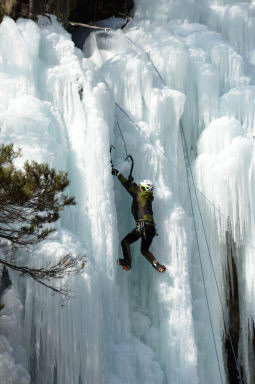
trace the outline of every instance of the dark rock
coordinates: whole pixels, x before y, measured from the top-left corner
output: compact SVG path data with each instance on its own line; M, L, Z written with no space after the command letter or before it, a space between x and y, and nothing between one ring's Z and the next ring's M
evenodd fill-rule
M240 307L239 303L240 299L239 294L239 286L238 269L236 263L237 256L236 255L237 251L236 246L230 231L226 233L227 248L228 256L227 255L228 263L228 267L226 273L228 287L227 288L228 295L227 299L228 315L228 328L229 334L226 334L225 345L227 362L228 378L229 383L234 384L240 384L239 373L242 374L242 366L240 360L237 366L237 360L239 355L239 351L238 349L239 345L240 333Z
M125 17L129 16L132 9L134 5L134 0L78 0L76 8L72 11L70 13L69 19L72 21L83 22L96 21L105 19L109 18L113 16L118 17Z
M86 23L90 21L95 21L113 17L125 17L129 15L134 4L134 0L0 0L0 22L5 14L11 17L15 20L20 17L36 19L37 15L43 15L46 13L55 14L59 20L66 24L67 20Z
M0 299L2 295L6 288L8 288L11 284L11 280L10 280L8 271L6 267L4 267L2 271L2 275L0 281L1 281L0 286Z

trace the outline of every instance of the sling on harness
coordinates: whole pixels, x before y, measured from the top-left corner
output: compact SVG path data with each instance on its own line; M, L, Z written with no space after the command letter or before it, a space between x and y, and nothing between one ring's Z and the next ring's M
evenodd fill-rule
M137 221L137 232L143 236L145 239L146 237L145 224L145 220L143 220L139 221L141 220ZM144 211L140 200L138 196L137 197L137 201L140 209L144 217Z
M155 223L153 221L146 219L141 219L143 220L138 219L137 222L137 232L140 233L146 240L146 229L145 224L153 225L155 229L155 235L158 236L158 234ZM139 198L140 197L137 197L137 201L140 209L143 215L144 216L145 216L143 207L142 206L141 202Z
M146 238L145 226L145 222L143 221L138 221L136 224L136 229L137 233L145 238Z

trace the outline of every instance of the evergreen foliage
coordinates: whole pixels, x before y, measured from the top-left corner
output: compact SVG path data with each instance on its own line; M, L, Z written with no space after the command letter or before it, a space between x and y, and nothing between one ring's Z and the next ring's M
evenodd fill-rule
M14 160L21 156L20 151L15 150L13 144L9 145L2 145L0 148L0 247L5 247L9 245L12 247L26 247L40 242L47 238L49 234L53 232L54 228L45 224L56 222L59 218L60 212L66 206L75 205L74 197L69 197L63 192L69 184L67 172L57 171L46 164L40 164L34 161L30 162L25 162L23 169L17 169L14 164ZM41 281L46 279L63 277L65 273L72 274L77 273L83 268L85 263L83 256L78 255L74 258L67 254L58 264L45 267L41 269L32 269L7 262L6 260L0 259L1 264L30 276L42 284L54 290L58 290Z
M67 173L62 171L58 172L46 164L40 164L34 161L30 163L26 162L23 170L17 170L13 163L14 159L20 156L20 152L14 150L13 145L2 146L0 148L0 238L8 240L14 245L23 246L34 244L44 240L55 228L45 228L44 224L54 222L58 220L60 211L66 206L75 204L73 197L68 198L63 192L69 184Z

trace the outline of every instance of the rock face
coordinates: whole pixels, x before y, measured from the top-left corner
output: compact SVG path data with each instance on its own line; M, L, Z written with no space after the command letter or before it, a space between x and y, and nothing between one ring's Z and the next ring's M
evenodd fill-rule
M1 297L6 288L8 288L11 284L11 280L10 280L8 271L6 267L4 267L0 276L0 300L1 298Z
M86 22L100 20L115 16L128 16L134 4L134 0L0 0L0 22L5 14L15 19L19 17L31 18L35 19L37 15L46 13L55 14L60 20L65 22L67 20L79 22Z
M134 4L134 0L77 0L77 5L75 9L70 13L70 20L77 21L93 21L105 19L114 16L128 16Z

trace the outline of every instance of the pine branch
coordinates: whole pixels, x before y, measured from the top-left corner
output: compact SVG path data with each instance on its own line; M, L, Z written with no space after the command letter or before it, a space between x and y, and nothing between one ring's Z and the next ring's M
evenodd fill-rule
M53 168L50 168L48 164L41 164L34 161L24 163L23 169L19 170L15 168L14 161L16 158L21 156L20 150L15 150L13 144L0 146L0 248L3 249L7 245L13 249L22 247L29 248L29 246L37 244L47 238L55 229L45 225L55 222L59 219L61 211L67 206L76 204L74 198L67 196L64 192L69 183L67 172L61 171L57 171ZM30 268L25 266L20 266L10 262L0 259L0 263L27 276L31 276L34 280L57 293L68 296L68 291L62 288L57 288L48 283L49 280L62 278L66 275L76 275L84 268L85 264L84 256L78 255L74 257L69 254L62 258L59 262L53 265L49 264L39 269ZM33 6L33 0L29 1Z
M45 282L54 279L61 279L68 275L78 275L84 269L86 261L84 255L77 255L74 257L70 254L66 254L58 263L51 265L50 263L43 267L38 269L24 266L20 266L6 261L0 258L0 263L13 270L20 272L22 276L26 275L31 277L40 284L54 291L55 292L65 296L70 297L69 291L62 288L57 288Z

